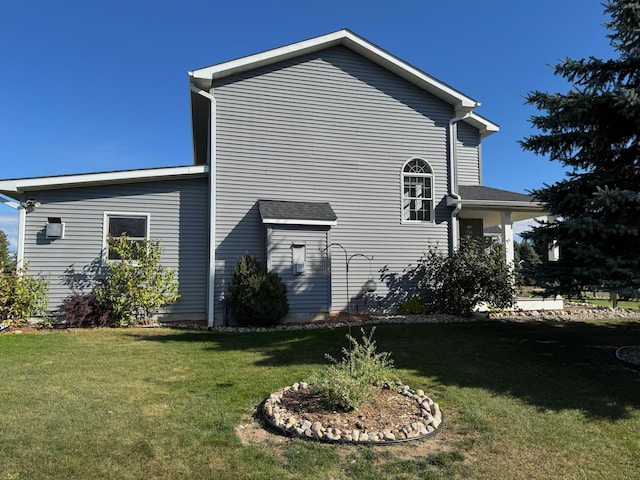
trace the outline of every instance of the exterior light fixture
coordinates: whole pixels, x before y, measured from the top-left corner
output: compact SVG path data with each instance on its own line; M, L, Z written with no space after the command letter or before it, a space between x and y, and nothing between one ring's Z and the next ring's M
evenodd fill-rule
M41 206L41 203L35 199L29 199L21 203L22 208L37 208Z

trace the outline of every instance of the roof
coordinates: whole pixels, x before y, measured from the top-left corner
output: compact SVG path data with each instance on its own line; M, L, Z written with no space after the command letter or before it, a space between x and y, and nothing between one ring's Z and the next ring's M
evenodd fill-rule
M190 80L195 87L207 91L211 88L213 80L227 77L239 73L336 46L344 46L403 78L455 107L455 115L460 116L468 113L480 106L479 102L384 50L347 29L343 29L338 31L281 47L229 61L202 68L189 72ZM481 137L485 137L500 130L498 125L474 113L464 120L479 129Z
M477 185L459 185L458 190L461 199L457 200L451 196L447 196L447 206L459 205L462 209L459 214L461 218L482 218L485 228L501 224L503 212L510 212L510 220L514 222L547 215L543 205L531 195Z
M21 192L33 190L42 190L96 185L164 180L172 179L178 176L205 176L209 170L207 165L196 165L195 166L167 167L132 170L125 170L105 172L61 175L53 176L0 180L0 193L18 200Z
M268 224L285 224L308 225L337 225L337 217L329 203L311 202L277 201L273 200L258 200L258 206L263 223Z
M458 191L463 201L488 201L511 202L524 202L529 203L534 202L534 197L531 195L514 192L483 186L479 186L475 185L471 186L467 185L460 185Z

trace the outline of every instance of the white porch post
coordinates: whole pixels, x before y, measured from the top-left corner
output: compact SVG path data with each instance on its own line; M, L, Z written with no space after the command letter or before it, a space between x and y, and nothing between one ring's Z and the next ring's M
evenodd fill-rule
M555 241L549 243L548 248L548 261L553 262L559 261L559 247L557 241L553 240ZM555 216L550 215L546 217L548 223L555 223Z
M513 271L514 267L514 251L513 228L513 223L511 217L511 211L505 211L501 214L503 241L505 253L505 261L511 271Z

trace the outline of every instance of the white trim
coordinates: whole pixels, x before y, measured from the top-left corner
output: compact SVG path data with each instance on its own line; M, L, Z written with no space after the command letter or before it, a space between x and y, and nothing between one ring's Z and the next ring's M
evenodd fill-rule
M499 209L503 209L507 208L511 210L527 210L545 212L542 204L536 202L516 201L479 200L464 200L463 198L461 202L464 207L471 208ZM448 196L447 201L448 206L458 203L458 201Z
M217 190L217 103L214 93L214 88L211 87L207 97L210 99L210 129L208 147L208 157L210 173L209 178L209 214L210 218L209 231L209 273L208 282L207 313L208 328L213 328L215 323L215 292L216 270L216 242L217 204L216 200ZM220 293L224 295L224 291Z
M208 171L208 166L204 165L194 165L196 166L170 167L147 169L116 171L108 172L66 175L4 180L0 180L0 192L9 192L16 193L34 189L41 190L114 183L122 183L142 181L149 181L173 178L177 176L194 175L205 175Z
M146 212L103 211L103 225L102 246L102 250L101 254L102 258L102 265L105 266L111 261L108 258L108 244L107 240L108 234L108 221L109 217L146 217L146 241L150 240L150 213Z
M480 103L391 54L347 29L338 31L281 47L203 68L197 69L189 72L192 84L203 89L210 89L213 80L222 78L328 48L340 45L344 46L438 97L454 107L456 116L464 115L479 107ZM498 131L499 127L495 124L477 115L468 118L469 123L479 129L482 137Z
M334 226L338 224L337 220L321 220L299 219L275 218L263 218L262 220L263 224L286 225L301 225L330 226Z
M217 179L216 176L217 154L217 104L214 89L210 84L205 85L201 88L190 80L190 87L191 91L208 99L210 104L209 129L207 151L207 157L209 176L208 180L209 222L209 250L208 255L209 271L207 285L207 321L209 330L214 327L215 319L215 287L216 265L216 186ZM208 93L203 88L209 89Z
M461 203L464 207L473 208L502 209L521 210L544 211L544 207L542 203L534 201L502 200L468 200L462 199L460 200L448 195L446 199L446 206L454 206Z
M463 119L464 122L478 129L479 131L480 138L483 139L492 134L497 133L500 129L499 125L496 124L473 112L471 112L468 116Z
M18 209L19 215L18 242L16 256L16 267L17 271L21 271L24 265L25 246L26 224L26 209L20 205Z
M435 224L435 176L433 166L425 159L418 156L413 156L404 163L400 171L400 212L401 224ZM412 220L404 218L404 180L405 176L413 176L427 178L431 178L431 199L430 220ZM426 163L430 169L432 173L428 174L419 174L405 173L404 170L408 163L414 160L420 160Z
M21 206L20 204L6 198L3 198L1 195L0 198L0 202L14 209L18 210Z

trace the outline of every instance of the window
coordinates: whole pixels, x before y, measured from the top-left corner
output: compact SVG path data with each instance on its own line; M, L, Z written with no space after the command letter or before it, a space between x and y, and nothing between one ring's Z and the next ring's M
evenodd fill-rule
M119 260L118 255L110 248L108 248L108 239L118 237L125 235L130 242L141 243L149 239L149 214L125 213L105 213L104 230L104 243L107 260Z
M403 191L402 200L402 217L403 221L433 221L433 173L431 167L426 161L419 158L415 158L408 161L404 166L402 174Z

